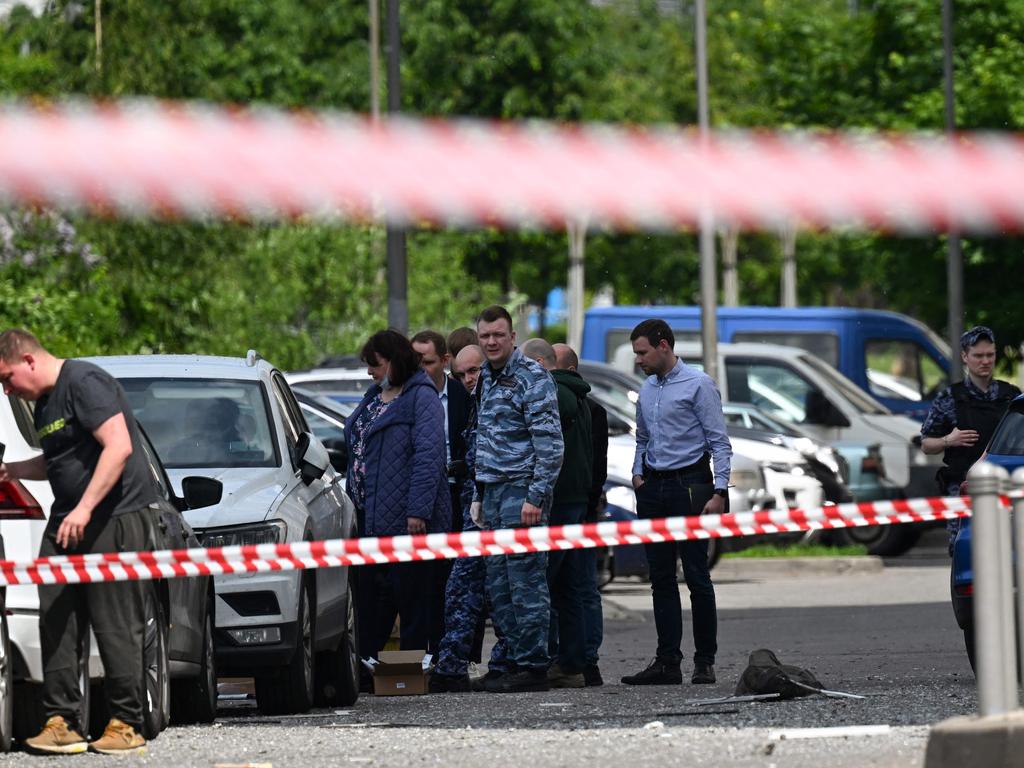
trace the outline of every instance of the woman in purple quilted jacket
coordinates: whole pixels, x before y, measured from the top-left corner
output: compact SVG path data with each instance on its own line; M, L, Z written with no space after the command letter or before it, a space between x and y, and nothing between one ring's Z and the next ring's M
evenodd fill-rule
M419 367L419 358L407 337L390 329L373 334L360 352L374 382L355 411L347 419L345 433L350 458L346 488L355 505L361 536L389 536L447 531L451 526L451 506L446 472L444 410L434 384ZM400 618L402 650L427 649L435 585L434 562L425 561L360 567L359 571L360 655L376 657L387 641L397 614Z

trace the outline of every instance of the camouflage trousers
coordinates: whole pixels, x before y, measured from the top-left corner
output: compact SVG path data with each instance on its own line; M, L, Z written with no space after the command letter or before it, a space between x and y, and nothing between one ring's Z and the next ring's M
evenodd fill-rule
M488 608L485 584L486 580L486 557L473 557L454 560L445 594L444 635L439 646L435 673L447 676L466 676L478 627ZM496 624L495 628L498 639L492 651L488 669L500 672L505 672L507 667L505 643ZM467 514L464 519L463 531L479 530Z
M508 662L521 669L547 669L549 662L548 648L550 613L550 600L547 581L547 553L526 553L490 556L482 559L486 560L487 593L492 603L492 618L497 630L505 638ZM521 526L521 512L527 491L526 484L501 483L485 485L482 503L485 526L489 530ZM547 523L547 504L540 524Z

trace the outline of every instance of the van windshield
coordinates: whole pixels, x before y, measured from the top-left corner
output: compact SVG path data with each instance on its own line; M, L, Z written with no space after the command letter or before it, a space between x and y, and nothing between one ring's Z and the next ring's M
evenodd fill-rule
M818 373L824 378L836 389L861 413L880 415L891 414L890 410L880 403L872 398L846 377L820 360L810 355L801 355L800 360Z

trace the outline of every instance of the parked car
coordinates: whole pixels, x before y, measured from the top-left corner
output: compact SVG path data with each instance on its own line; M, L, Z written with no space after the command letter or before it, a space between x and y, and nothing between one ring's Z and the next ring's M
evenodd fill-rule
M216 713L216 664L213 652L214 609L212 580L208 576L147 582L144 660L144 719L141 730L148 739L154 738L170 722L212 722ZM11 647L0 662L0 672L8 684L0 683L0 700L6 696L7 704L0 702L0 747L9 746L11 733L20 740L38 733L45 719L41 700L42 664L38 630L39 608L37 587L20 584L6 589L5 609L0 629L5 642L10 629ZM53 497L48 481L23 481L0 483L0 529L7 553L12 559L25 560L37 557ZM161 530L155 531L155 548L174 549L201 546L181 512L217 502L223 489L219 481L189 477L184 495L175 493L151 443L143 432L142 448L159 493ZM0 436L7 460L20 461L42 454L32 422L31 405L15 397L1 397L0 402ZM96 643L90 632L79 649L83 697L79 719L82 728L98 736L108 720L101 692L103 670Z
M976 655L974 632L973 593L973 583L971 518L963 518L953 544L951 575L951 597L955 618L964 635L965 645L972 669L975 669ZM983 459L1006 469L1011 474L1018 468L1024 465L1024 394L1014 399L994 432Z
M316 368L310 370L290 372L284 375L288 383L293 389L297 389L336 400L340 403L358 405L366 391L374 382L367 372L365 363L358 367Z
M93 358L122 382L138 421L148 430L177 490L186 475L202 475L222 481L225 495L219 504L185 514L205 547L246 544L285 543L353 537L357 534L353 507L342 487L342 476L331 467L327 450L312 432L282 373L251 350L244 358L163 355ZM255 677L257 704L266 713L302 713L315 703L352 704L358 696L359 662L356 631L354 573L342 568L269 572L216 577L216 657L222 673Z

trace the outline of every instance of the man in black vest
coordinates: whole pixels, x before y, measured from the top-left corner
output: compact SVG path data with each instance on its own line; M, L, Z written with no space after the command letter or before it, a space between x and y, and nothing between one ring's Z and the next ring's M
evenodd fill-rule
M968 374L964 381L949 386L934 401L930 411L921 428L922 450L927 454L944 454L944 465L936 476L941 495L959 495L961 484L971 466L981 457L1010 402L1020 391L1016 386L993 378L996 355L995 335L988 327L976 326L961 336L961 357ZM960 526L958 518L948 525L952 538Z

